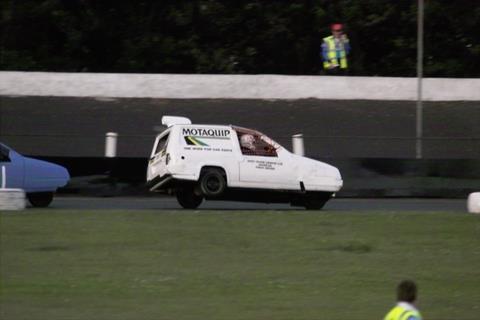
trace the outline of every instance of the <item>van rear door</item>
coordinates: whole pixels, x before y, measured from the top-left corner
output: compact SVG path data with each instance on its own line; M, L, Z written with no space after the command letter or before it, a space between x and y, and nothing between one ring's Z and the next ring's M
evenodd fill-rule
M170 130L166 130L156 138L149 162L147 180L152 180L157 177L161 178L166 174L167 154L166 150L167 148L170 135Z

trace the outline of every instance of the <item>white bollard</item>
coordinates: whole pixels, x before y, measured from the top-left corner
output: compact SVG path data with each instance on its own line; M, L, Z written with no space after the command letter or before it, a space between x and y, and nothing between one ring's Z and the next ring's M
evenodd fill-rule
M292 136L292 143L293 153L302 156L304 156L305 152L304 147L304 143L303 134L297 134Z
M24 190L20 189L11 189L5 188L7 189L0 189L0 211L13 210L21 210L25 209L26 205L25 194Z
M467 206L468 212L473 213L480 214L480 192L475 192L468 195Z
M6 175L6 170L5 166L2 166L1 169L1 180L0 187L1 189L5 189L6 187L7 178Z
M116 157L117 142L118 134L114 132L108 132L106 133L105 152L105 157L112 158Z

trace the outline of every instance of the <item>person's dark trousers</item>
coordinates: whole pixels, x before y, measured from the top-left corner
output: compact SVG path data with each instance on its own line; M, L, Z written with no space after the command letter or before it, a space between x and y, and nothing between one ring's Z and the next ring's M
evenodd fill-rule
M334 68L332 69L324 69L324 74L327 75L341 76L345 76L348 75L348 69Z

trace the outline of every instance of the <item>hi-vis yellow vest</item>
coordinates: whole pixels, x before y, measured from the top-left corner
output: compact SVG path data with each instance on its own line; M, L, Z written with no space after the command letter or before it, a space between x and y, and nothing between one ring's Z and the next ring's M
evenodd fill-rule
M400 306L397 306L390 310L390 312L385 316L384 320L413 320L411 319L418 320L422 320L421 316L419 312L414 310L408 310Z
M344 48L341 49L339 53L340 53L340 59L337 58L337 52L335 44L335 40L333 35L326 37L322 40L327 44L328 51L327 55L328 59L328 61L324 61L324 67L325 69L329 69L331 65L335 66L339 65L341 69L346 69L347 65L346 52Z

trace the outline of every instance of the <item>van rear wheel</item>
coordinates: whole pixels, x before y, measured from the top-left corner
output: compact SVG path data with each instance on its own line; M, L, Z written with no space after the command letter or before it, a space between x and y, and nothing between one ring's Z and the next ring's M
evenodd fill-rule
M188 209L196 209L202 203L203 199L203 197L195 194L193 188L181 188L176 190L176 197L178 202L183 208Z
M216 197L222 195L226 188L226 180L224 172L222 170L215 168L211 168L205 170L202 174L200 180L200 188L203 194L207 197Z

